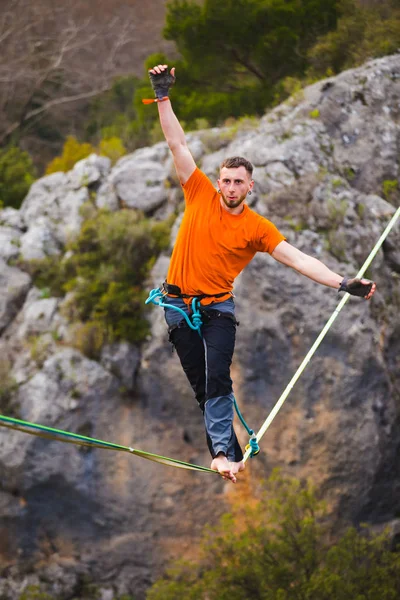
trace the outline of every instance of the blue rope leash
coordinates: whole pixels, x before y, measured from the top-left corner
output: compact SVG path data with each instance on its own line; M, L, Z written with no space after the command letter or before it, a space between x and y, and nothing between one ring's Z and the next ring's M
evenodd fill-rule
M182 308L162 302L164 295L160 288L155 288L150 291L150 293L144 304L152 303L158 306L171 309L178 311L185 320L190 328L198 332L201 338L202 337L201 328L203 324L200 310L200 302L197 297L193 298L191 306L192 310L191 318ZM235 398L234 399L234 407L241 422L250 437L248 446L246 444L246 450L250 449L250 457L257 455L260 451L255 432L250 428L249 428L240 411Z
M255 433L247 424L243 416L240 411L235 398L234 399L234 407L239 418L242 424L250 437L249 442L250 443L246 445L245 449L250 451L250 458L256 455L260 452L260 448L258 444L257 437Z
M161 307L168 308L178 311L181 315L186 321L189 327L193 330L197 331L202 338L201 330L202 324L202 319L201 314L199 309L200 303L197 298L193 298L191 307L192 309L192 313L191 318L184 310L179 307L175 306L171 304L166 304L161 300L164 296L163 292L159 288L155 288L150 291L149 295L145 302L145 304L153 303L154 304Z

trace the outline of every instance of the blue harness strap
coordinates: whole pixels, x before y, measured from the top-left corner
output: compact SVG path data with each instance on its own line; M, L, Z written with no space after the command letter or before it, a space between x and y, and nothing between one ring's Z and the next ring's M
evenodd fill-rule
M162 302L162 299L165 295L160 288L155 288L150 291L149 295L144 304L152 303L160 307L172 309L179 312L186 321L189 327L199 333L200 337L202 337L201 328L203 323L201 314L199 309L200 305L200 301L195 297L192 301L191 305L192 313L190 316L181 308L173 305Z

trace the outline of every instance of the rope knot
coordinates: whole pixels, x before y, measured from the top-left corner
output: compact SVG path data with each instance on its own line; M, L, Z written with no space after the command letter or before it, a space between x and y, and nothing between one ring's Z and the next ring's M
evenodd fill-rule
M198 299L194 298L192 302L192 312L191 319L193 326L192 328L198 332L201 337L201 332L201 328L203 324L201 312L200 314L200 303Z
M257 438L254 432L253 431L248 445L246 445L246 450L250 449L250 457L256 456L260 451L260 448L258 443Z

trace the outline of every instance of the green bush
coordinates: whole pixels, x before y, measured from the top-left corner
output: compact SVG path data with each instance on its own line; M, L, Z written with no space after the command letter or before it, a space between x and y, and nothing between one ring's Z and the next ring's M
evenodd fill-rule
M17 147L8 147L10 148L0 149L0 207L10 206L18 209L35 179L35 170L31 159L28 153L21 150Z
M86 356L93 360L98 360L101 354L101 350L106 340L106 334L105 329L101 323L93 321L88 321L77 326L77 327L74 331L74 346Z
M134 342L142 341L148 332L148 324L144 318L147 293L142 287L157 256L169 244L170 222L155 222L145 218L141 213L130 210L113 212L88 210L89 217L84 222L78 237L67 246L68 252L64 258L52 257L30 263L27 267L34 279L36 285L52 295L62 295L66 292L73 292L65 308L68 317L73 321L81 324L77 331L76 344L86 354L92 358L97 358L104 342L124 339Z
M363 6L355 0L342 0L339 5L342 15L338 22L336 29L319 38L318 42L308 51L308 56L311 66L311 73L315 76L324 77L328 71L332 74L361 64L367 60L396 52L400 45L400 11L397 2L390 0L383 0L370 6Z
M382 190L384 198L389 202L393 203L396 207L398 205L399 195L399 183L397 179L395 180L384 180L382 184Z
M73 136L68 136L64 144L62 155L53 159L47 167L46 174L50 174L58 171L66 172L70 171L77 162L87 157L97 151L90 143L81 143Z
M100 140L98 147L94 147L91 143L80 143L74 136L68 136L64 144L62 155L53 159L46 168L46 175L59 171L66 172L70 171L78 161L88 157L90 154L95 153L110 158L113 164L126 153L126 149L121 139L113 134Z
M238 507L235 515L225 515L217 527L206 532L202 542L200 555L197 561L176 563L149 591L147 600L246 600L253 598L265 600L396 600L400 593L400 557L398 553L391 552L387 535L374 536L366 530L361 532L351 529L334 544L330 545L324 504L319 501L312 486L302 486L297 480L281 477L276 471L267 482L265 494L261 501L251 507Z
M116 163L118 159L125 155L127 151L121 139L116 136L112 136L101 140L98 147L98 153L111 159L112 164Z
M114 82L110 90L105 92L96 98L92 100L88 108L88 119L86 125L86 137L91 140L94 145L100 144L100 140L116 137L120 139L124 147L130 152L139 145L138 141L135 136L135 121L137 116L133 101L136 88L138 84L138 79L132 76L118 77Z
M54 598L45 592L41 590L39 586L33 585L28 585L19 597L18 600L54 600Z

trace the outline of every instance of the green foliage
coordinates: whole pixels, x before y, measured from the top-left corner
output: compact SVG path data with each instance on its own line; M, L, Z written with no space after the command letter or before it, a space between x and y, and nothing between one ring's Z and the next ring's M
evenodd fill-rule
M133 95L133 104L125 103L123 118L113 119L102 133L119 135L129 149L125 135L129 130L129 142L136 147L157 140L157 111L142 104L142 98L155 97L146 72L155 64L162 63L176 66L179 94L172 88L171 93L177 113L187 128L198 129L198 119L206 120L209 125L219 124L229 117L260 114L276 99L275 86L279 86L282 79L303 76L308 66L306 51L314 42L315 37L335 27L336 19L336 1L332 0L209 0L199 4L196 0L173 0L168 6L164 38L174 41L182 58L172 61L162 53L153 54L145 61L145 76L128 89ZM278 93L280 97L289 95L285 85ZM108 97L115 96L117 90L113 90ZM124 90L129 87L126 80Z
M360 64L369 59L382 56L396 52L400 44L400 9L396 0L384 0L365 6L355 0L343 0L338 4L341 13L336 30L328 33L320 38L314 47L309 50L308 57L311 64L311 71L315 76L324 77L328 71L338 73L343 70Z
M47 167L46 172L47 175L52 173L61 171L66 172L70 171L76 163L94 153L110 158L113 164L126 153L126 149L121 139L115 136L107 137L100 140L98 148L88 143L80 143L74 136L68 136L63 147L62 155L53 159Z
M142 105L142 98L155 97L148 78L148 69L155 64L161 63L176 67L177 85L170 90L175 110L186 130L199 129L224 123L228 118L238 119L244 115L262 115L267 107L278 104L290 96L292 102L297 103L302 99L304 86L326 76L359 64L366 59L396 51L400 44L400 9L394 0L384 0L365 4L355 0L203 0L173 0L168 3L164 38L175 42L180 58L172 61L163 53L151 54L145 62L143 79L128 77L116 79L111 90L92 102L87 130L88 137L98 144L100 139L118 137L127 151L163 140L156 108ZM317 112L312 111L311 118L318 118ZM211 139L210 147L215 145Z
M19 597L18 600L54 600L54 598L48 594L40 590L40 587L35 585L28 585Z
M396 199L398 199L399 193L399 185L398 180L385 180L382 185L383 196L387 201L395 203Z
M136 77L128 76L117 78L112 85L111 89L93 100L90 105L88 111L88 119L86 125L86 135L95 145L99 144L101 139L119 138L123 146L130 152L147 141L139 138L138 127L136 110L133 101L136 89L139 83Z
M306 50L313 44L315 37L335 27L336 21L336 1L332 0L208 0L201 4L193 0L175 0L168 5L164 34L166 38L175 42L182 57L181 61L175 61L179 86L179 96L172 92L180 117L190 124L200 116L209 120L212 125L230 117L242 116L244 108L248 114L261 114L274 99L274 87L285 77L304 75L307 67Z
M101 140L98 147L98 151L100 155L105 156L111 159L111 163L115 164L118 160L120 158L126 154L126 149L121 139L115 136L109 138L105 138Z
M49 290L52 295L62 295L67 291L72 293L65 309L70 319L80 324L76 331L75 344L91 358L98 358L103 342L124 339L134 342L142 341L148 332L147 322L144 318L146 293L143 289L143 284L157 256L169 243L170 222L153 222L145 218L138 212L127 210L111 213L104 211L97 212L92 210L82 226L79 236L68 245L65 258L52 257L30 263L30 271L38 287Z
M275 85L274 90L274 100L273 104L277 105L290 96L292 105L296 105L304 99L304 94L303 89L305 85L304 78L288 76L282 79ZM306 83L313 83L311 80Z
M62 155L53 159L47 167L46 174L49 174L60 171L67 172L72 169L76 162L85 158L96 151L92 145L87 143L81 143L73 136L68 136L64 145Z
M64 283L74 276L75 270L73 263L70 259L66 259L57 255L51 255L41 259L35 259L28 262L22 261L18 263L21 268L29 273L35 282L36 287L40 288L42 297L61 297L65 294Z
M204 537L200 557L196 562L181 562L172 567L165 577L157 582L148 593L147 600L247 600L251 598L266 600L373 600L379 599L390 600L400 597L400 558L398 554L390 551L387 536L383 535L375 537L366 531L360 533L351 528L334 546L329 544L324 505L317 499L315 490L309 485L304 487L296 480L283 478L275 472L267 482L265 495L254 508L238 508L237 515L225 515L217 528L208 531Z
M9 416L16 416L11 403L16 390L18 389L18 385L11 375L11 365L8 359L4 358L0 358L0 412Z
M318 119L320 115L320 113L319 109L315 109L311 111L310 110L309 117L313 119Z
M35 179L35 170L31 159L28 153L21 150L17 147L10 147L8 148L0 149L0 207L10 206L18 209Z

